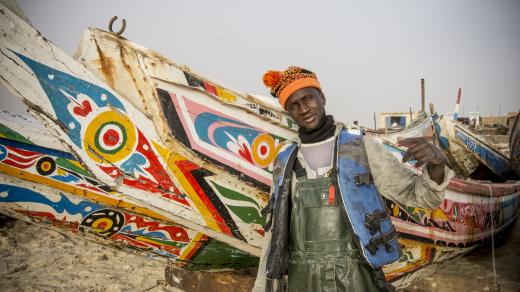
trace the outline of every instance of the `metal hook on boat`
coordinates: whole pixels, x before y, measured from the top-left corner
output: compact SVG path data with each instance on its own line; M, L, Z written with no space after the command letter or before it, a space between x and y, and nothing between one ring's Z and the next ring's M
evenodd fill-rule
M119 19L118 18L117 16L113 16L110 21L109 24L109 31L117 35L121 35L124 31L126 27L126 20L124 19L122 19L122 25L119 31L115 32L114 32L112 27L115 20Z

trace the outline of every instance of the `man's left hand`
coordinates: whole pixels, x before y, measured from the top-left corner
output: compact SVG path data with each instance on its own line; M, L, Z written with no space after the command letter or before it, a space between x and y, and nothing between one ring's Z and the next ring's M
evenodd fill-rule
M398 141L397 145L406 147L408 148L402 160L404 162L411 160L416 160L415 167L419 167L426 164L430 175L430 178L440 184L444 178L444 167L447 162L447 158L443 151L431 143L424 137L416 137L414 138L409 138Z

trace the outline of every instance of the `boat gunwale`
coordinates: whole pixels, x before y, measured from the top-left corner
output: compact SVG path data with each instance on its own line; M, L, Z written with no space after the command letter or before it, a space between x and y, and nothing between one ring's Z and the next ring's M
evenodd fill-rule
M464 179L456 178L452 178L448 185L448 189L454 191L467 193L468 195L472 195L490 197L490 190L493 197L501 197L514 194L516 193L520 193L520 181L516 181L500 183L488 182L483 182L475 181Z

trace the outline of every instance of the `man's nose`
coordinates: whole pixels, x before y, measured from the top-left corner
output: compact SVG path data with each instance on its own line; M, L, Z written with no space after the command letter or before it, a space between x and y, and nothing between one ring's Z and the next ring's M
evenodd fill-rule
M302 114L306 113L310 109L308 105L304 102L303 101L300 105L300 113Z

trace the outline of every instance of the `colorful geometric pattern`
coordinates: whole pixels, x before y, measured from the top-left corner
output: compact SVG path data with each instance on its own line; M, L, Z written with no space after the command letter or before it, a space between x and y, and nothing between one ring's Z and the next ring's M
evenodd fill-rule
M202 154L205 158L210 159L234 173L239 173L248 176L251 182L258 186L259 182L264 184L263 189L267 189L272 179L272 165L281 144L285 139L279 136L275 136L255 127L228 115L218 111L207 104L203 104L194 98L171 93L158 88L158 93L164 108L170 109L175 112L169 112L167 117L171 130L175 137L185 145Z
M179 155L171 155L168 165L175 176L180 182L180 186L192 200L193 204L200 211L209 227L214 230L245 241L257 241L263 234L263 219L260 214L260 205L248 196L242 195L236 187L232 186L224 187L220 181L209 171L200 167ZM50 185L63 191L71 191L75 193L90 192L102 193L106 196L120 199L122 195L113 192L111 188L91 176L79 163L73 156L66 152L46 148L35 145L23 143L0 137L0 157L17 157L18 152L31 154L35 157L31 167L13 166L10 159L0 159L0 171L31 181ZM157 149L161 149L159 145L154 145Z
M122 179L122 183L127 186L153 193L189 206L189 202L182 198L182 193L177 189L164 167L164 162L159 160L159 156L142 130L134 125L128 116L124 104L114 95L109 91L103 88L42 64L21 54L12 52L18 57L34 72L46 94L57 119L67 128L65 132L72 143L82 152L103 172L115 181Z
M135 248L149 253L167 257L178 261L180 265L200 269L218 268L222 266L251 267L257 265L257 260L246 253L223 244L221 251L233 252L234 258L228 261L213 263L208 257L219 257L217 250L210 248L204 251L205 256L197 256L212 242L218 242L199 233L174 224L166 224L135 214L111 208L107 208L99 204L62 193L44 192L39 192L10 183L5 182L5 176L0 175L0 209L23 219L39 223L49 224L56 227L66 228L74 232L80 231L92 233L101 237L108 238L116 242L123 242L127 248Z

